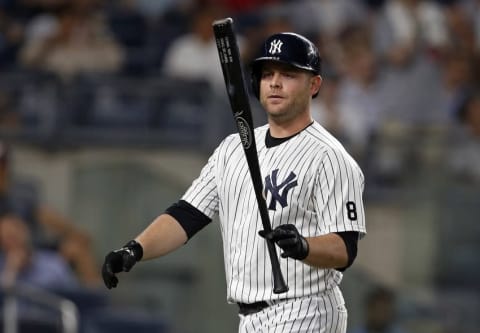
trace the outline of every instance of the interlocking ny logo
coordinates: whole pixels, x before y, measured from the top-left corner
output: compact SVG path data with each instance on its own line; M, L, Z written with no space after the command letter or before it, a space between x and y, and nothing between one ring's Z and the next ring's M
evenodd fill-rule
M281 48L283 44L284 43L280 40L275 39L270 43L270 47L269 52L271 54L281 53Z
M269 174L265 179L265 197L268 191L271 193L271 200L268 209L271 210L276 210L276 204L278 201L283 208L287 206L287 197L288 193L293 187L297 186L297 182L295 173L291 172L287 178L280 184L277 184L278 169L276 169L272 172L271 177Z

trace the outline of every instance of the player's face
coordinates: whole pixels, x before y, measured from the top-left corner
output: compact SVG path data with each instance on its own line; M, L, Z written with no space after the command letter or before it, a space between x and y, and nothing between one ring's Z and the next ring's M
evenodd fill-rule
M260 84L260 101L270 118L279 121L287 121L293 119L302 114L308 113L312 94L318 90L321 80L319 76L315 76L306 71L300 70L289 65L272 62L266 62L262 68Z

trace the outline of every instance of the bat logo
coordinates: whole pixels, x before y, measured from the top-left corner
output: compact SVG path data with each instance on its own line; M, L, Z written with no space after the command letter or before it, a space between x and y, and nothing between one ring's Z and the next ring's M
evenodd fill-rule
M236 117L238 132L240 136L242 144L244 147L244 149L249 149L252 143L252 132L250 127L245 119L241 117Z

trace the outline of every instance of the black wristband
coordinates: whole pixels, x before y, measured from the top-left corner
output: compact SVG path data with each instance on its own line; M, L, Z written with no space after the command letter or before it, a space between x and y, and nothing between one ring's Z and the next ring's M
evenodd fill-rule
M126 248L132 251L134 258L135 256L136 261L140 261L142 259L143 255L143 249L141 245L141 244L134 240L131 240L123 246Z
M300 235L301 239L302 247L301 255L300 253L298 260L303 260L308 256L309 252L309 244L305 237L301 236Z

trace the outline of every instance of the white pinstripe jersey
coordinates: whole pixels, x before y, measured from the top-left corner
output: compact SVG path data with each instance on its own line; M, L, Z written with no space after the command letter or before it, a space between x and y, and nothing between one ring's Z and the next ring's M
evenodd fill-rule
M211 218L218 212L222 232L227 286L227 298L229 302L253 303L257 301L301 297L318 294L339 284L343 274L337 270L316 268L290 258L280 258L281 268L289 288L286 294L274 294L270 262L265 240L256 233L263 228L244 152L238 134L231 134L218 146L197 178L182 198ZM295 224L301 234L307 238L333 232L358 231L362 235L366 232L362 197L364 178L358 165L337 140L315 121L295 136L275 147L267 148L264 144L268 125L254 129L260 166L272 227L287 223Z

